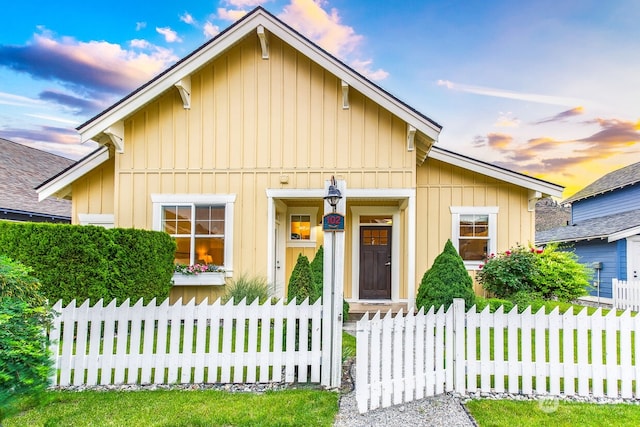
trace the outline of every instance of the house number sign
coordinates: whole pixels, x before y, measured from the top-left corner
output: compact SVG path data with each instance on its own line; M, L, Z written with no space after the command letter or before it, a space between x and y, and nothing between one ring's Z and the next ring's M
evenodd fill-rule
M323 217L323 231L344 231L344 215L337 213L329 213Z

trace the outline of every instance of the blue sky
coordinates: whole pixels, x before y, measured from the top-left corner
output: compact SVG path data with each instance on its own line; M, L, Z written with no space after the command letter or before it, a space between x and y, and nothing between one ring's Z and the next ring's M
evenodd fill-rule
M640 160L640 2L633 0L598 1L584 0L463 1L289 0L158 1L114 0L108 2L83 2L27 0L3 4L4 17L0 40L0 137L78 159L94 146L81 144L74 128L152 78L259 4L399 98L444 126L438 146L563 185L566 197L610 171Z

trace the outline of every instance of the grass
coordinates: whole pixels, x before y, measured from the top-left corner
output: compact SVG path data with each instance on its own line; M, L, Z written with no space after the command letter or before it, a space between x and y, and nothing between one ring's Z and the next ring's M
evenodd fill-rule
M233 393L211 390L193 391L163 390L159 391L99 392L94 391L76 392L51 391L46 393L47 403L26 410L4 420L4 427L23 426L72 426L76 427L89 426L217 426L331 426L338 410L338 393L320 390L294 390L270 391L263 394L243 393Z
M629 404L594 404L548 400L541 401L485 400L481 399L467 402L466 407L477 422L480 427L534 427L545 426L562 427L566 426L631 427L640 425L640 406Z

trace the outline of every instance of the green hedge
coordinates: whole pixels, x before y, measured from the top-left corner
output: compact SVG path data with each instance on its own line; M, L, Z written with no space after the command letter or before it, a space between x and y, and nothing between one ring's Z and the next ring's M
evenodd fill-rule
M141 298L146 302L154 298L163 300L168 297L172 279L175 241L166 233L134 229L106 229L102 227L39 223L21 223L0 221L0 253L33 268L33 274L41 283L41 291L52 303L60 299L66 304L75 299L80 302L90 299L92 304L102 298L106 303L116 298L119 303L129 298L134 302Z

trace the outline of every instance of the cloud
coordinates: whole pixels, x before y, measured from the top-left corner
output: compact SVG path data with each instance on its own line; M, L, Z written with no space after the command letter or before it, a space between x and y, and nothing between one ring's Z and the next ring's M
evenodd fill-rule
M187 12L186 12L182 15L181 15L179 19L183 22L190 25L194 25L196 23L192 15Z
M518 127L520 124L520 120L513 117L513 113L509 112L505 113L500 112L497 120L494 126L499 127Z
M371 69L372 60L356 60L352 61L350 65L357 71L371 80L376 81L383 80L388 77L389 73L382 69L372 70Z
M32 107L36 105L42 104L42 102L26 97L3 92L0 92L0 105L9 105L23 107Z
M147 24L146 22L136 22L136 31L139 31L145 28L146 28Z
M123 49L120 45L101 41L80 42L68 36L58 40L47 33L34 35L33 40L23 46L7 45L0 45L0 65L15 71L26 73L34 78L58 82L72 88L77 92L83 94L90 93L92 97L101 92L119 96L125 94L144 83L179 59L169 50L138 41L132 42L132 46L145 49L141 52Z
M244 16L248 13L246 10L231 10L223 8L218 8L217 13L218 18L224 20L231 21L235 22Z
M204 26L203 30L205 37L210 38L214 37L220 33L220 28L209 21L207 21Z
M227 3L235 7L242 8L248 7L251 8L268 2L270 0L228 0Z
M580 115L584 113L584 109L582 106L578 106L569 110L564 111L553 116L549 118L544 119L537 122L534 124L540 124L554 122L564 121L569 118Z
M97 102L94 100L89 100L52 90L48 90L40 93L38 98L44 101L51 102L67 107L72 110L75 115L93 115L108 106L101 102Z
M182 42L182 39L178 36L176 32L169 27L156 27L156 32L164 36L166 43Z
M437 84L451 90L493 97L497 97L525 101L546 104L566 106L580 104L583 102L576 99L561 97L546 95L528 93L512 91L501 89L455 83L448 80L438 80Z
M41 126L35 129L2 128L1 132L2 136L7 139L18 142L25 142L29 141L40 142L50 142L59 144L76 145L80 142L80 138L77 132L71 127L66 128L51 126Z
M505 149L511 145L513 141L513 137L510 135L498 133L488 133L486 141L486 145L493 149L498 149L500 150Z
M640 142L640 122L632 122L613 119L603 119L599 118L589 123L596 123L601 127L600 131L588 137L577 140L577 141L590 143L588 147L593 148L598 147L599 149L616 147L615 148L630 146Z
M338 10L334 8L327 12L322 8L323 2L319 0L291 0L290 4L285 7L279 18L298 31L338 58L347 62L357 71L372 80L377 81L382 80L388 77L388 72L380 68L375 70L371 69L372 59L362 59L355 57L364 39L362 35L357 34L353 28L342 23Z
M351 27L341 23L341 19L336 9L331 9L330 13L321 8L321 2L310 0L292 0L290 4L284 7L283 12L278 16L294 28L304 34L317 43L327 51L340 58L344 58L355 51L364 38L360 35L356 34L355 30Z

